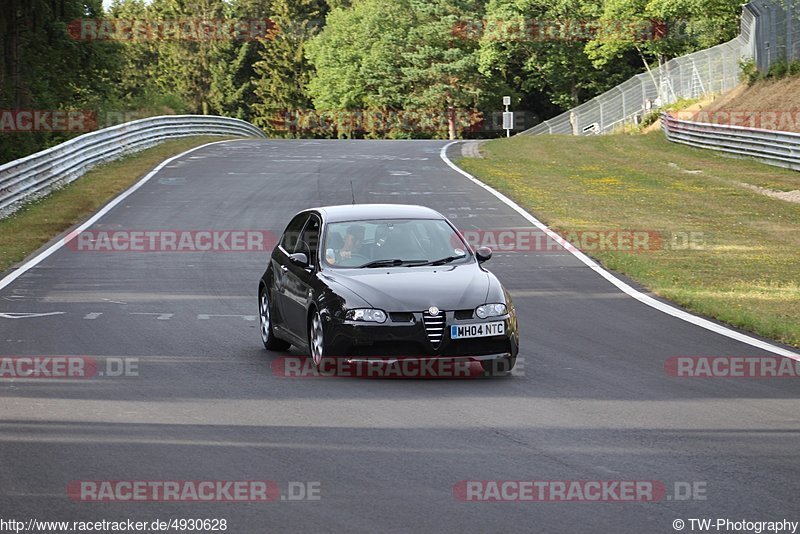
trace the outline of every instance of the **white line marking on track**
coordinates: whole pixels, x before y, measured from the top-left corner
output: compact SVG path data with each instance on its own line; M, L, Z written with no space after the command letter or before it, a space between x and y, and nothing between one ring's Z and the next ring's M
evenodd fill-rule
M197 319L200 320L208 320L213 317L218 318L241 318L246 321L251 321L251 322L256 320L256 315L229 315L207 314L198 314Z
M0 290L2 290L18 278L50 256L72 240L76 236L88 228L146 183L163 168L172 162L194 151L216 144L230 142L229 140L208 143L191 149L168 159L162 162L138 182L110 202L89 219L74 230L64 238L59 240L51 246L0 280Z
M47 313L0 313L0 318L11 319L19 319L32 318L45 317L65 314L67 312L49 312Z
M142 312L132 312L131 315L137 315L156 316L156 320L168 320L175 316L174 313Z
M537 219L523 208L503 194L482 182L453 163L448 157L446 153L450 147L462 141L455 141L445 145L440 152L440 158L452 169L486 190L517 212L535 226L561 245L580 261L626 294L642 303L666 314L737 341L783 356L800 361L800 354L788 350L736 331L657 300L635 289L606 270L582 252L570 244L566 240Z

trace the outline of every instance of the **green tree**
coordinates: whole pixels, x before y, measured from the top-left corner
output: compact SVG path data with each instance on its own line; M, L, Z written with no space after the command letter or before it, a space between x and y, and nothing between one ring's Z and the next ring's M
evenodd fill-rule
M647 68L654 61L661 65L670 59L712 46L734 38L738 32L738 23L742 8L739 0L606 0L599 20L605 31L588 45L587 51L597 67L604 67L614 62L628 51L635 50Z
M361 0L348 9L334 9L329 16L324 31L309 44L307 54L317 73L308 86L316 108L324 110L363 110L386 114L391 118L393 113L401 112L413 122L405 125L382 122L366 123L369 135L409 136L408 129L435 131L438 135L453 138L471 123L457 120L457 112L476 107L490 84L477 70L477 42L460 38L455 30L459 22L466 17L481 16L482 2L467 0ZM345 129L344 135L353 134Z
M322 0L273 0L270 7L274 29L268 38L260 40L261 47L259 60L254 65L255 74L254 85L256 100L252 105L253 120L255 124L274 134L286 133L274 123L276 114L288 111L305 110L310 107L311 101L307 89L308 84L312 77L313 68L305 57L305 51L307 44L322 28L328 5Z
M255 82L258 77L254 66L259 60L264 50L263 39L256 39L254 34L243 40L229 40L216 43L212 49L211 60L211 76L208 99L211 113L251 120L254 105L260 101L255 92ZM262 26L269 34L271 21L271 0L233 0L229 5L230 17L240 20L254 28L258 28L260 35Z
M603 8L599 0L491 0L487 7L486 25L482 28L479 61L481 72L487 76L501 80L531 109L538 114L547 115L573 107L623 81L636 72L630 56L621 55L621 60L601 68L594 65L585 50L591 35L585 30L597 17Z
M308 44L306 54L315 69L315 75L307 86L316 108L320 110L356 110L365 108L378 109L398 109L402 107L410 88L401 70L409 63L402 52L405 48L408 35L415 22L408 16L411 11L409 0L363 0L350 9L335 9L328 16L325 30Z
M185 27L178 38L173 38L171 33L164 31L164 37L156 41L158 58L154 74L154 81L159 90L165 93L176 93L186 104L190 113L210 114L209 94L212 76L212 66L217 48L221 46L217 40L202 38L185 38ZM189 20L193 24L199 21L217 21L229 19L232 14L224 0L153 0L148 7L148 16L157 21Z
M404 52L410 64L402 70L412 89L408 99L407 106L425 109L447 114L447 131L449 139L455 139L459 133L454 111L458 109L477 108L484 94L491 87L489 81L478 70L478 42L472 39L464 39L456 34L457 24L466 17L483 17L483 3L476 0L410 0L417 22L412 29Z
M80 18L102 18L103 14L101 0L5 0L0 7L0 110L80 110L95 111L104 109L116 99L120 57L119 47L115 43L94 41L81 41L69 32L73 21ZM59 143L80 132L31 131L27 132L0 132L0 162L11 160ZM84 126L91 127L91 121L85 121Z

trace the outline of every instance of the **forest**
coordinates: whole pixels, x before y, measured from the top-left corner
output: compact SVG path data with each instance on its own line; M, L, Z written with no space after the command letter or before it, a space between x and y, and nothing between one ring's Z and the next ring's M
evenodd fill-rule
M504 95L512 96L512 109L518 113L517 127L528 127L572 107L663 61L729 40L737 34L741 3L729 0L117 0L104 7L102 0L4 0L0 9L0 164L30 154L90 130L159 114L216 114L249 120L273 137L363 138L439 138L499 136L497 117Z

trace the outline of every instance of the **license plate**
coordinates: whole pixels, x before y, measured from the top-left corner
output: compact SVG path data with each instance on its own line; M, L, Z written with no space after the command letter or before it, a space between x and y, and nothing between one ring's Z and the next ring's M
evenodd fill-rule
M483 337L502 335L505 333L505 326L504 322L500 321L501 322L482 323L459 325L451 325L451 339L457 339Z

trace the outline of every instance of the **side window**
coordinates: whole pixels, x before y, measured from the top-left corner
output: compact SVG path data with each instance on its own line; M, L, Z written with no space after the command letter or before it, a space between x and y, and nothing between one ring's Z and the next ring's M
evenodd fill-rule
M310 216L306 213L304 213L296 216L289 224L284 232L279 245L289 254L293 253L299 239L299 237L304 225Z
M317 256L317 252L319 247L320 227L320 222L318 218L312 215L309 220L302 233L301 237L296 246L294 252L303 252L309 257L309 261L312 265L316 264Z

